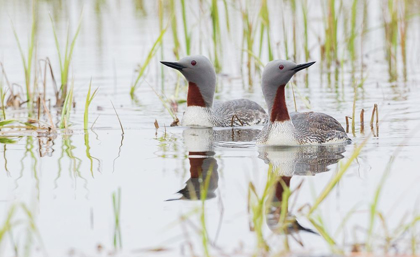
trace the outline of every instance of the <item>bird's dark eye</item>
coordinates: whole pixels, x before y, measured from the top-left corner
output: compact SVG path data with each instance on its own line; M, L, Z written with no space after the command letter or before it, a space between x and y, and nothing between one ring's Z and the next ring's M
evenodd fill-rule
M280 65L279 68L281 70L285 69L284 68L284 65Z
M191 65L195 66L197 62L194 60L192 60L191 63Z

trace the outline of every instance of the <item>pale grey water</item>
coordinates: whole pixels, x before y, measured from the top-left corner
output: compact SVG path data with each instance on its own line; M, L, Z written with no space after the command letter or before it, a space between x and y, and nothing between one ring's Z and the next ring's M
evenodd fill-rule
M201 152L195 158L201 161L203 152L212 152L205 158L217 162L217 182L212 188L215 197L205 202L206 223L210 240L216 247L209 246L213 255L252 254L256 246L256 236L249 229L247 207L248 185L252 181L259 193L263 191L267 178L268 165L260 157L261 151L251 139L255 131L234 130L234 139L241 139L246 142L232 142L231 129L215 129L215 138L212 131L167 127L172 120L148 84L154 87L168 97L173 97L177 75L173 70L163 69L166 78L161 82L160 49L147 70L145 80L136 92L139 104L130 101L129 90L137 64L143 62L153 42L159 34L157 2L145 1L146 15L135 9L132 1L105 1L98 10L94 2L85 2L82 29L76 45L72 66L75 83L76 108L71 116L73 135L65 136L59 135L46 147L40 147L39 140L48 140L31 136L16 138L16 144L1 144L0 173L0 229L11 205L25 202L34 215L42 243L34 237L30 250L32 256L44 256L43 249L51 256L103 256L113 253L114 220L112 194L121 188L121 231L123 248L116 255L132 256L157 255L162 256L191 255L190 245L195 253L202 255L199 214L189 215L187 221L181 222L181 217L202 206L199 201L165 201L181 197L177 192L185 187L185 182L190 179L191 160L188 152ZM357 210L346 225L346 229L333 239L348 250L352 244L365 238L369 217L369 205L390 158L398 147L401 151L395 160L380 197L379 210L385 215L389 230L397 228L404 217L406 224L417 214L420 176L420 134L415 131L420 123L419 91L419 18L412 18L408 40L408 82L394 85L388 82L387 65L384 58L383 32L380 26L380 2L372 2L369 11L370 30L364 45L364 74L368 75L355 110L366 109L365 135L360 133L358 122L356 136L343 154L345 162L369 133L370 113L375 102L380 110L380 138L371 138L338 185L321 206L319 212L328 231L333 235L348 212L357 204ZM352 112L353 91L349 66L344 66L345 73L339 80L338 88L328 86L326 74L321 74L319 63L308 70L309 86L305 89L302 74L297 79L299 93L308 98L312 110L330 114L344 124L344 117ZM24 85L23 68L9 19L13 19L23 47L27 44L30 21L30 4L26 1L2 1L0 5L0 60L4 64L9 80ZM220 100L249 98L265 106L257 76L253 92L244 89L240 71L241 16L231 7L231 35L224 30L222 75L218 77L219 89L217 96ZM65 37L66 21L70 20L72 34L75 30L82 3L76 2L56 2L41 1L40 6L40 21L38 32L37 58L50 57L57 77L59 66L48 12L55 17L61 40ZM331 164L328 171L312 176L295 176L291 182L292 190L303 181L300 192L289 212L299 216L297 209L306 204L313 204L315 198L335 174L338 164ZM207 13L199 15L196 1L188 1L188 18L193 40L192 52L208 55L211 48L211 24ZM89 131L90 154L95 157L91 171L91 160L87 157L83 127L84 102L90 78L100 90L91 107L90 124L99 116L93 131ZM310 2L310 36L311 60L319 60L319 44L316 35L323 33L322 13L317 2ZM290 239L292 252L319 254L329 252L328 246L320 236L302 232L300 236L305 248ZM1 255L14 256L13 243L23 252L27 227L21 223L2 242ZM286 175L290 170L289 164L301 159L294 151L273 151L270 162L281 162ZM281 8L281 3L272 2L272 42L282 42L281 19L275 15ZM263 230L274 252L282 250L282 235L274 235L266 225ZM174 60L172 32L168 31L164 39L164 60ZM409 235L398 241L398 251L410 253ZM123 138L111 102L115 105L125 129ZM25 117L24 112L8 108L8 117ZM296 97L299 111L309 109L300 97ZM285 58L281 43L275 50L275 56ZM375 227L375 235L384 234L379 221ZM161 247L166 249L158 254L144 251ZM289 108L293 109L292 91L288 91ZM177 115L181 117L186 105L180 103ZM304 217L298 221L305 227L312 227ZM185 100L186 90L182 86L178 97ZM153 123L156 118L160 126L157 135ZM383 239L376 240L378 253ZM50 156L41 157L41 153L48 152ZM295 61L303 61L303 53ZM20 210L18 218L25 217ZM177 22L181 29L181 16Z

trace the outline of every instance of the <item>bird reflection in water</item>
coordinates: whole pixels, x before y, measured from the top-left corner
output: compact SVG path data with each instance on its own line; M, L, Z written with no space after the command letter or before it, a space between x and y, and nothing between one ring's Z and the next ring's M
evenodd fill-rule
M206 151L204 152L189 152L188 156L190 165L190 177L186 183L184 188L177 192L182 195L182 199L194 200L199 199L203 197L206 199L211 199L216 197L215 191L218 186L218 167L217 160L214 158L215 152L211 151ZM204 188L207 187L207 191L206 195L201 196L201 193L204 193Z
M184 143L187 151L190 165L190 178L185 182L185 187L177 192L182 195L181 198L168 200L195 200L203 198L206 199L211 199L216 197L216 191L218 187L218 164L215 156L214 147L216 143L231 142L250 142L259 134L259 130L253 129L241 129L237 128L233 129L214 130L213 128L186 128L183 132ZM205 192L203 189L207 189L206 195L200 195Z
M278 179L275 185L273 197L270 202L266 219L268 227L274 232L279 232L291 234L301 231L304 231L317 234L312 230L301 226L293 215L287 209L287 218L286 227L281 227L279 223L282 212L283 193L290 188L290 184L294 176L313 176L319 173L325 172L329 170L329 166L336 163L345 156L343 156L346 145L324 145L322 146L310 146L288 147L264 147L259 149L259 158L263 159L267 164L271 164L273 169L278 175Z

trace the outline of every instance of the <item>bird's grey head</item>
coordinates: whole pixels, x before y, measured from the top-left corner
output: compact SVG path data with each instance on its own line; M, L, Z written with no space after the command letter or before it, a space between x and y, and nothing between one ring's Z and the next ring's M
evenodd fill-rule
M188 56L181 59L177 62L171 62L161 61L161 63L169 67L176 69L182 73L189 83L189 87L195 86L198 87L200 93L207 107L212 107L213 100L216 84L216 74L213 66L209 59L204 56L200 55L195 55L193 56ZM189 92L188 98L193 97L195 98L200 97L195 94L190 96ZM193 101L199 101L202 99L186 99ZM189 91L194 92L190 88Z
M262 76L262 87L263 93L269 109L271 111L273 104L277 91L280 86L284 87L294 75L299 71L309 67L316 62L310 62L301 64L297 64L291 61L285 60L275 60L268 63L265 67Z

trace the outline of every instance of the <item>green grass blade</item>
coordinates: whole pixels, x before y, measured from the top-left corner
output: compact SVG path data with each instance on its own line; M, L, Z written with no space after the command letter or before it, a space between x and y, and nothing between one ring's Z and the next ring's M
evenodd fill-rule
M307 215L310 216L319 206L326 198L330 193L335 186L341 179L350 166L353 161L358 157L361 151L369 139L371 137L367 137L358 147L356 147L349 159L344 164L340 166L340 168L338 172L326 186L319 196L317 198L315 202L309 211Z
M63 107L61 115L60 128L62 129L66 128L67 129L69 125L69 120L72 106L73 102L73 97L74 83L72 80L72 84L68 94L67 93Z
M54 36L55 42L56 47L58 55L60 66L60 71L62 74L63 70L63 67L61 54L60 47L58 39L56 32L56 30L53 19L50 13L49 15L51 22Z
M134 83L131 88L130 93L131 97L134 98L134 93L137 88L138 84L138 83L140 79L144 73L148 65L153 57L156 53L158 49L158 47L162 41L162 39L167 29L168 28L166 28L162 30L159 36L154 43L150 51L149 52L147 57L140 69L137 77Z
M181 0L182 12L183 26L184 30L184 34L186 46L186 54L189 55L190 55L191 45L191 37L189 33L188 32L187 26L186 11L185 4L185 0Z
M89 86L88 92L86 98L85 106L84 117L84 129L87 130L88 128L88 121L89 111L89 107L92 101L98 90L98 88L94 91L92 95L91 94L91 89L92 81L91 79Z
M27 68L26 63L26 59L20 43L19 38L16 31L14 26L13 21L11 21L12 25L13 32L16 40L21 57L25 72L26 75Z

